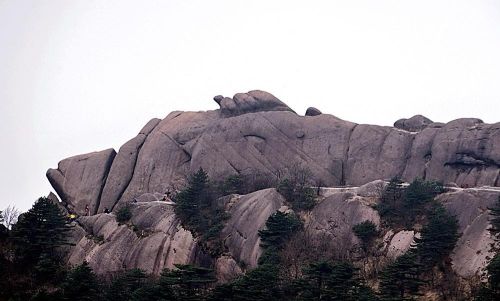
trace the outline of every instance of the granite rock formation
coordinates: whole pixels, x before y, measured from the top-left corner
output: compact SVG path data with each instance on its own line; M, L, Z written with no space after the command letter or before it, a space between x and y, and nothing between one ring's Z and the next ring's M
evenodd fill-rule
M216 268L219 280L227 281L255 265L260 254L258 231L263 227L268 216L277 210L287 210L284 198L273 189L260 190L247 195L232 195L225 208L231 215L222 232L228 253L216 259L210 258L200 250L193 235L181 227L173 211L173 205L168 194L181 188L187 176L202 167L213 179L222 179L230 175L277 177L292 166L308 166L316 183L326 187L344 186L340 188L322 189L322 200L310 213L306 224L318 235L341 238L343 246L349 249L359 243L351 230L353 225L367 219L379 224L379 216L372 207L388 179L397 176L408 182L417 177L439 180L456 187L450 192L438 197L448 210L458 217L463 235L452 257L455 271L464 277L469 276L481 269L490 254L486 251L488 242L486 207L497 198L500 181L500 123L488 124L474 118L458 119L445 124L435 123L420 115L399 122L392 127L351 123L311 108L305 116L299 116L273 95L261 90L237 94L233 98L214 96L221 109L204 112L173 112L163 119L153 119L132 139L124 144L117 153L111 149L77 156L62 160L56 169L48 169L47 176L67 210L84 216L78 218L73 237L76 246L70 250L69 263L78 263L86 260L99 273L110 273L125 268L138 267L155 274L175 263L207 263ZM386 233L384 249L388 257L394 257L407 249L416 233L400 231L396 233ZM114 216L117 209L127 204L133 207L132 227L118 224ZM475 188L488 185L494 188Z

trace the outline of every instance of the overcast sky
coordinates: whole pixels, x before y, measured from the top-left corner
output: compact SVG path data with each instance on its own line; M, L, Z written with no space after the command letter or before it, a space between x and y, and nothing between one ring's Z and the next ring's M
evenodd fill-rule
M218 94L227 96L256 89L269 91L302 115L309 106L357 123L392 125L395 120L420 113L436 121L446 122L459 117L478 117L489 123L500 121L500 1L352 1L234 1L123 1L47 1L0 0L0 119L1 125L0 172L0 210L12 203L26 211L38 196L47 195L51 189L44 172L65 157L112 147L116 149L135 135L148 120L154 117L164 118L172 110L209 110L218 108L212 97Z

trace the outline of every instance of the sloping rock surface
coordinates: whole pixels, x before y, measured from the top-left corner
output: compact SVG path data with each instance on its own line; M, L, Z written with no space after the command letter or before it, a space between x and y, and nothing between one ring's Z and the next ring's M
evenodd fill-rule
M196 263L201 256L195 240L190 232L182 228L173 211L172 206L164 202L149 202L145 203L136 203L132 205L132 212L133 216L130 224L117 224L115 215L102 213L97 215L80 217L77 222L85 231L86 235L81 237L69 255L69 264L79 264L86 260L95 272L101 274L106 274L133 268L139 268L150 273L158 275L163 268L173 268L175 264Z
M500 123L486 124L478 119L458 119L443 125L432 124L417 133L384 126L355 124L324 113L311 118L297 115L271 94L260 91L252 91L221 100L221 110L202 112L173 112L161 121L155 119L149 122L137 136L122 146L115 159L113 149L74 157L60 161L58 169L48 171L47 176L63 201L73 206L78 213L82 214L86 205L91 207L91 213L103 212L105 208L111 209L144 193L163 193L181 186L187 175L202 167L214 178L221 178L235 173L273 176L293 165L304 165L311 169L315 178L326 186L347 185L361 185L377 179L388 179L398 175L409 182L416 177L456 183L460 186L472 187L485 185L498 186L500 166Z
M58 169L48 169L47 176L50 182L62 200L68 207L71 211L81 215L95 214L99 207L102 192L110 168L116 153L112 148L104 151L80 155L65 159L58 163Z
M77 263L86 259L99 274L137 266L157 275L165 267L172 267L174 263L204 262L205 258L191 233L182 228L175 217L168 194L183 187L187 176L202 167L212 179L223 179L229 175L239 174L256 178L277 177L292 166L308 166L315 181L324 187L343 186L343 188L322 188L323 200L310 213L306 224L316 232L336 239L342 237L342 245L349 249L359 243L351 230L353 225L367 219L378 223L379 217L372 207L384 186L384 181L397 175L408 182L417 177L457 184L455 190L439 197L449 210L458 216L463 234L452 258L455 270L461 275L470 275L483 266L488 255L487 215L485 209L495 198L497 191L472 187L500 186L500 123L488 124L473 118L458 119L445 124L433 123L423 118L413 118L415 127L407 127L407 121L399 128L359 124L342 120L332 115L299 116L273 95L262 91L252 91L229 98L215 97L221 109L207 112L173 112L163 119L152 119L136 136L121 147L117 155L113 149L76 156L62 160L56 169L49 169L46 175L68 211L81 215L74 239L78 244L71 250L70 263ZM250 267L254 267L260 254L258 232L265 224L267 217L284 205L284 200L273 188L242 196L234 196L226 207L231 216L223 231L227 253L209 264L216 267L219 279L229 279ZM114 211L127 203L133 207L132 227L115 223ZM407 232L388 235L388 245L394 246L393 254L403 252L411 238ZM111 214L103 213L107 208Z

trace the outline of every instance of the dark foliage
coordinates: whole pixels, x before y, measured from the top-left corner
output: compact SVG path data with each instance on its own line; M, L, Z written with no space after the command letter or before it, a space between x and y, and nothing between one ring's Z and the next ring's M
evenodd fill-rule
M216 196L208 178L207 172L200 168L195 174L191 176L188 182L188 186L174 197L176 203L175 210L176 214L180 219L184 227L190 230L196 236L201 238L200 242L203 248L208 251L213 255L220 254L223 250L222 242L220 240L219 234L223 227L223 223L228 217L222 208L220 208L216 201Z
M168 300L203 300L207 292L210 285L216 281L213 270L205 268L197 267L190 265L182 265L178 264L174 270L164 270L161 275L158 284L158 297Z
M378 234L378 232L376 226L373 222L367 220L358 224L353 227L353 231L357 237L361 240L363 249L366 251L372 243Z
M129 221L132 217L131 209L129 205L127 205L122 207L117 211L116 216L116 221L119 223L125 223Z
M128 271L127 271L113 280L107 290L106 295L106 300L126 300L140 289L145 285L148 279L146 274L142 270L138 269L133 269Z
M70 229L69 222L56 205L52 203L49 199L43 197L38 199L30 210L20 216L18 222L13 226L12 233L12 238L16 246L16 256L22 263L30 266L34 266L42 255L48 257L58 260L59 255L57 251L58 247L68 244L67 239L68 232Z
M423 180L418 178L411 182L407 188L403 188L401 180L397 178L393 178L383 192L380 202L377 207L380 215L387 225L396 228L400 226L411 228L414 223L416 218L426 214L427 207L432 204L433 198L444 191L444 187L440 182Z
M436 204L430 214L428 223L424 227L421 232L421 237L415 239L416 243L416 251L422 263L425 267L430 268L444 260L454 248L459 237L458 230L458 222L456 218L452 216L440 205Z
M292 206L293 209L298 211L312 209L315 204L315 191L310 187L312 182L312 174L309 169L296 166L293 166L289 171L287 176L280 181L278 185L278 190Z
M100 300L100 285L98 280L96 276L86 262L76 267L70 271L67 277L61 286L63 294L63 300L83 301Z
M422 267L419 263L418 265L416 253L411 251L397 258L395 262L389 265L385 268L380 276L380 294L382 300L409 300L418 295L418 291L423 282L419 276L422 271Z
M293 234L302 228L302 223L298 217L294 214L289 214L278 211L271 215L266 222L266 229L258 231L261 239L261 246L263 247L264 251L262 255L259 259L260 264L268 263L271 264L277 264L279 261L279 256L278 251L282 248L284 244L291 236Z
M320 261L309 265L304 271L304 277L300 280L295 282L295 300L374 300L378 299L371 289L364 285L362 281L358 278L357 269L353 267L350 263L345 262L341 262L333 264L325 261Z
M404 189L402 185L402 181L398 178L392 178L382 195L379 203L376 208L378 210L380 217L390 225L401 223L403 219L403 205Z

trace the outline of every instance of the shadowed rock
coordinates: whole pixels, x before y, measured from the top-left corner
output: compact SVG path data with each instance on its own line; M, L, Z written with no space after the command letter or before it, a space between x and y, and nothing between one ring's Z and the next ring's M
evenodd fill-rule
M306 111L305 116L314 116L321 115L322 113L321 111L316 108L312 107L309 107Z

